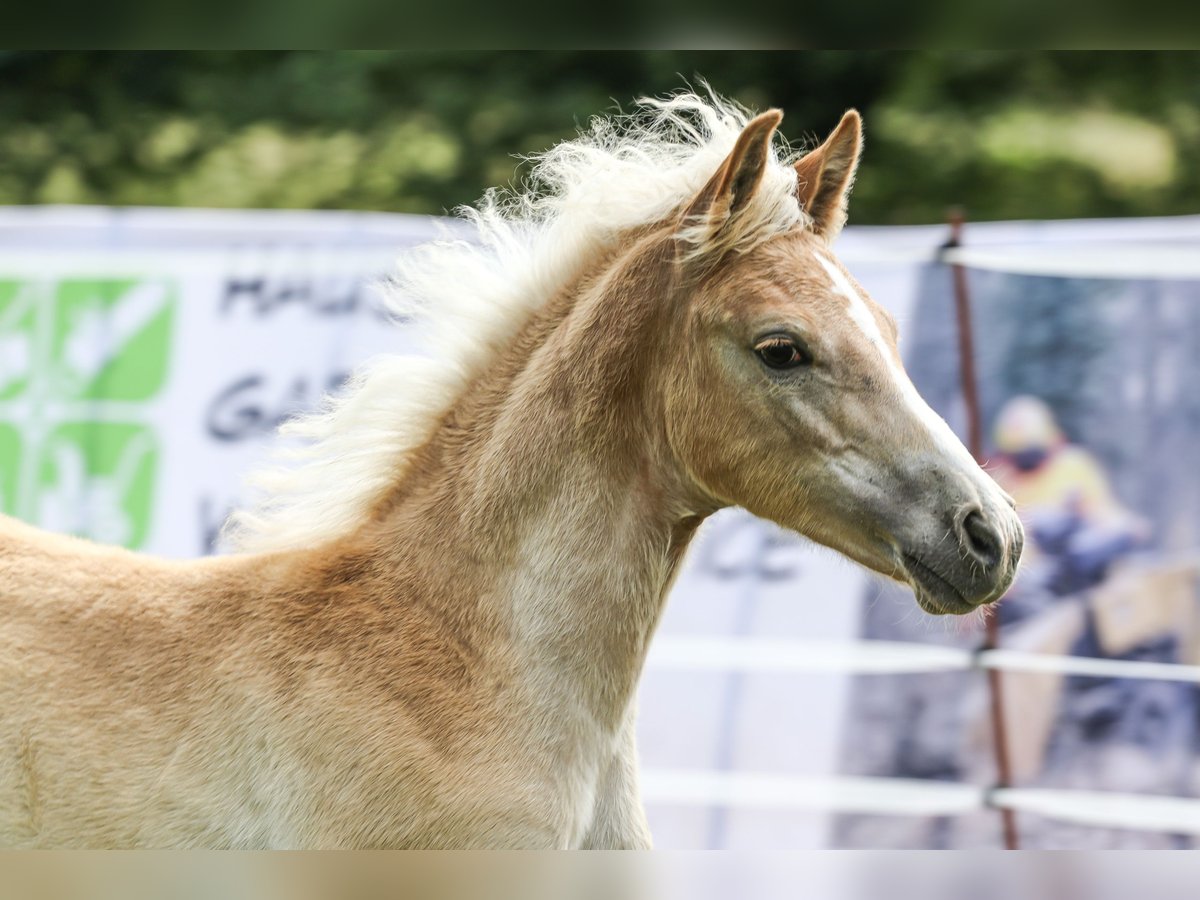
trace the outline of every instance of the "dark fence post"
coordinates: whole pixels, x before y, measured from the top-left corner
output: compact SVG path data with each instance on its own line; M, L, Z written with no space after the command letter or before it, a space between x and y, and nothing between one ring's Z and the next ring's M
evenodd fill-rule
M950 266L953 281L960 366L961 389L966 409L968 448L978 462L983 463L983 430L976 373L970 303L966 268L951 261ZM1011 769L1005 717L1002 672L990 667L986 672L988 688L991 726L998 787L1011 786ZM1014 810L1001 807L1000 812L1005 849L1018 849L1019 843ZM949 249L961 246L964 221L963 210L955 208L948 213L950 235L945 247ZM999 643L999 616L994 612L986 618L983 649L994 649Z

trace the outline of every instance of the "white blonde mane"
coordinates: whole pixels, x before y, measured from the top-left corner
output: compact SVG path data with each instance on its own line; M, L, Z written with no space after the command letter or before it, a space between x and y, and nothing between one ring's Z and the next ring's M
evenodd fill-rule
M390 305L396 313L417 317L427 333L430 356L380 358L366 365L337 399L328 399L320 411L286 424L281 432L304 440L302 449L279 452L279 464L250 478L260 497L254 506L232 514L224 533L232 549L260 552L310 547L352 532L377 498L403 478L406 458L430 438L439 421L486 362L497 355L535 311L631 228L664 220L700 190L729 154L748 119L746 111L720 98L683 94L664 100L641 100L634 115L595 118L586 132L537 156L529 183L520 191L490 191L476 207L458 211L475 229L475 241L439 240L418 247L401 258ZM721 251L744 251L799 224L803 217L795 197L795 172L788 160L776 157L751 203L722 235ZM689 228L681 237L694 242L702 238L701 229Z

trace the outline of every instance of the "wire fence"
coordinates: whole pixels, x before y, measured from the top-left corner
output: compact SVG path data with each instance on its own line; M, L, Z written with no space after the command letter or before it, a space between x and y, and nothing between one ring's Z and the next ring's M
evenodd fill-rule
M643 773L643 794L649 802L704 806L723 805L846 813L920 816L953 815L988 809L1033 813L1079 824L1200 835L1200 800L1099 791L1001 787L996 788L899 778L807 777L708 771L658 770ZM796 639L693 637L663 637L652 646L647 664L653 668L782 673L827 672L866 675L985 671L1045 673L1200 684L1200 666L1180 664L1043 654L1001 649L971 650L897 642L867 640L838 642Z

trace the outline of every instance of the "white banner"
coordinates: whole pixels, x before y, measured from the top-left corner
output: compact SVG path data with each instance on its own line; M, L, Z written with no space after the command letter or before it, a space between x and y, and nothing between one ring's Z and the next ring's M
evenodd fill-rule
M408 332L380 316L376 285L400 250L434 236L437 223L426 218L307 214L65 210L13 211L0 224L0 510L47 527L166 556L185 557L207 553L247 471L258 461L277 423L312 404L370 355L410 349Z
M384 214L27 208L0 210L0 510L43 526L166 556L191 557L209 552L245 474L260 461L276 425L340 383L356 366L375 353L413 350L413 336L380 316L375 287L398 253L447 227L439 220ZM806 778L837 772L841 723L850 681L846 673L774 672L678 664L650 667L640 695L642 763L654 772L769 772ZM661 630L670 638L854 639L872 586L864 571L740 511L729 511L706 525L675 590ZM826 842L826 814L755 808L677 792L649 808L656 838L663 847L814 847ZM837 249L865 287L904 324L912 311L920 265L934 256L945 230L928 228L847 229ZM1029 242L1054 247L1128 234L1130 223L1064 223L1058 226L1015 224L973 228L972 246ZM1141 224L1149 240L1200 233L1198 219Z

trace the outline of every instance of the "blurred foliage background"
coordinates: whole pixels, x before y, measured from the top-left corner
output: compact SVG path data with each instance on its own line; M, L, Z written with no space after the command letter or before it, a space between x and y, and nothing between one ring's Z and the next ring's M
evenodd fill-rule
M949 204L963 204L975 219L1149 215L1200 212L1200 53L1181 51L824 51L438 52L382 51L93 52L3 51L0 55L0 204L58 203L366 209L438 214L519 176L517 155L535 152L570 134L596 112L610 112L640 95L666 93L702 76L718 91L754 107L781 106L787 114L783 131L795 144L823 136L846 106L858 106L866 118L868 146L852 210L855 224L939 222Z

